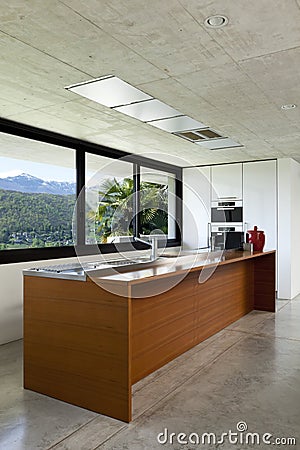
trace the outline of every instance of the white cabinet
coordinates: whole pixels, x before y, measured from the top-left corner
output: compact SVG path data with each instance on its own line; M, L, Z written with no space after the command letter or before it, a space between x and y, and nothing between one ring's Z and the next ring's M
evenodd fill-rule
M198 168L193 168L183 169L183 244L184 248L191 249L207 247L208 245L208 224L210 220L210 167Z
M253 226L257 225L259 229L264 230L266 237L265 249L277 249L277 175L276 160L264 161L244 163L243 168L243 189L244 193L243 204L244 220L246 229L253 229Z
M242 163L237 163L233 164L220 165L212 166L211 172L212 178L212 200L221 200L225 198L231 198L234 200L240 200L243 198L242 173Z
M252 229L256 225L261 229L265 231L266 239L265 249L277 249L277 162L273 160L244 163L238 163L198 168L183 169L183 245L187 248L195 248L206 247L209 241L208 230L208 224L211 220L210 216L211 200L220 200L224 198L232 198L232 200L243 200L243 220L246 229Z

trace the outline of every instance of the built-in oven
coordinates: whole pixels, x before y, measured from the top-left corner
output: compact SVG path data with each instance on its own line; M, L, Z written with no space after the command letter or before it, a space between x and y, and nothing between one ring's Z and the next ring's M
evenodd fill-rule
M211 223L243 223L243 206L242 201L223 200L221 201L213 201L211 205Z
M211 250L218 250L237 249L242 247L244 242L244 234L243 225L225 226L227 225L217 225L211 224Z

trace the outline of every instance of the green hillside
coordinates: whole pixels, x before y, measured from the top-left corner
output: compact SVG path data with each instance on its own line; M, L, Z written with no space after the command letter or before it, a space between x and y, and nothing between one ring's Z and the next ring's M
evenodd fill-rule
M25 193L0 189L0 244L1 248L17 248L36 247L70 245L73 213L75 202L75 195L59 195L39 193Z

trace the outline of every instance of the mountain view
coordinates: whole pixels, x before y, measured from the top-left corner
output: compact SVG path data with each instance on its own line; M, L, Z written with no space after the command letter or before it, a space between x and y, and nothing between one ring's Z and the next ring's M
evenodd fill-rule
M70 195L75 194L76 184L71 182L47 181L25 173L21 173L20 175L14 176L9 176L5 178L0 178L0 189L31 193L45 193L63 195Z
M72 245L72 222L73 214L76 198L75 194L76 188L76 184L71 182L51 181L46 181L40 178L24 173L19 175L0 178L0 250L9 249L37 247L47 247Z

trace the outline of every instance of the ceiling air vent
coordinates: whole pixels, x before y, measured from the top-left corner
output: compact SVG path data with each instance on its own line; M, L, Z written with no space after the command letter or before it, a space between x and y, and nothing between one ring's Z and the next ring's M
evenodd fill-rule
M224 137L211 129L207 128L205 129L189 130L177 132L173 133L178 136L188 140L192 142L196 142L206 140L218 139Z
M200 140L204 140L204 137L200 135L193 131L183 131L185 132L173 133L176 134L178 136L193 142L196 142Z
M222 136L211 129L206 129L204 130L199 130L199 132L204 138L209 139L217 138L221 138Z

